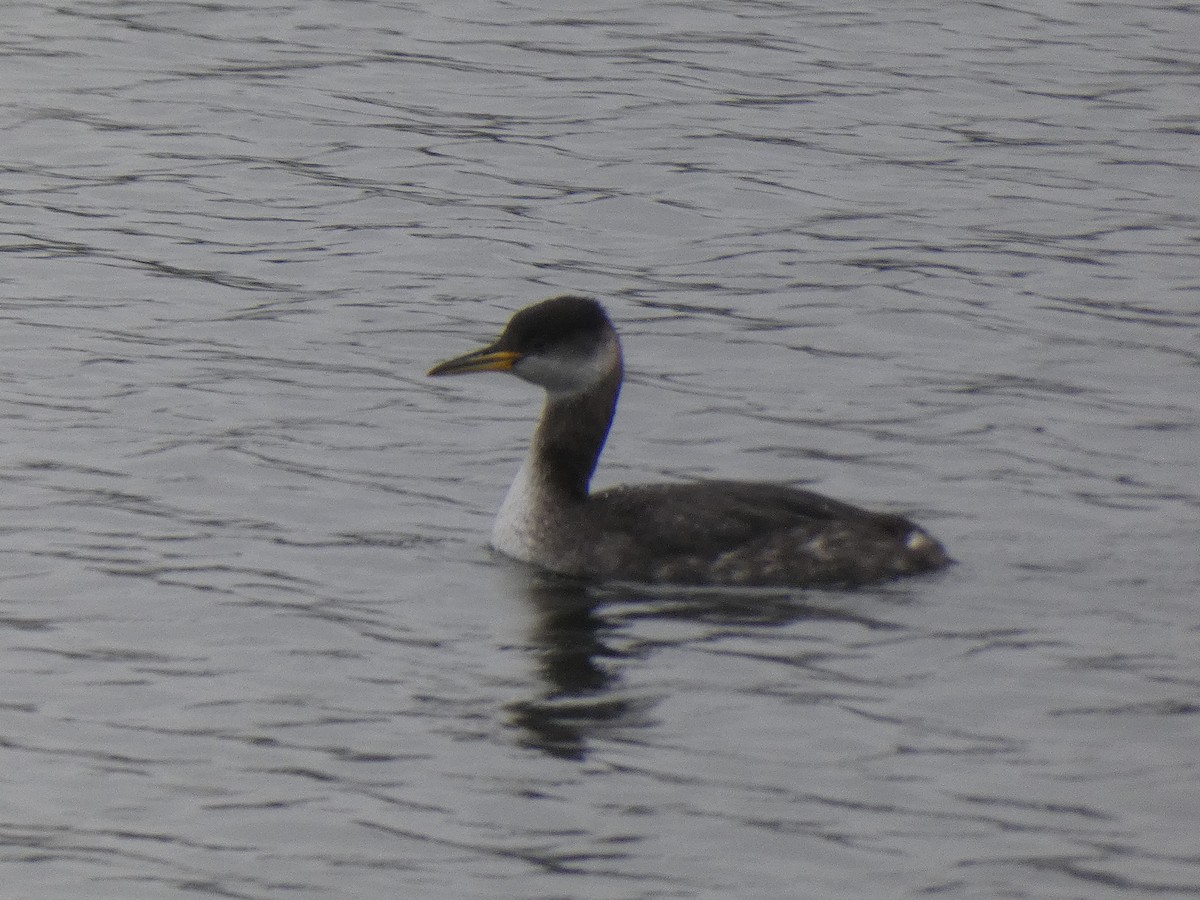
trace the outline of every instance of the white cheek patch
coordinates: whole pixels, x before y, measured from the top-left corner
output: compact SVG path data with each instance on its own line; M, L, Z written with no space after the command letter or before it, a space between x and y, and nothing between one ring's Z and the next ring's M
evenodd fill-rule
M542 387L551 393L577 393L585 387L581 369L586 363L585 358L561 355L557 356L526 356L513 366L513 373L525 380Z
M513 366L512 373L525 380L540 386L551 394L570 395L581 393L594 386L610 373L619 360L616 341L609 337L591 353L573 352L569 349L561 352L543 355L530 355L522 358Z

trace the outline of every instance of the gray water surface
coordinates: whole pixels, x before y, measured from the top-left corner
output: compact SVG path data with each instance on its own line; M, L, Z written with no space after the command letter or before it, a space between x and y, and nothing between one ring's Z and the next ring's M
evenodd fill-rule
M1189 5L1051 2L1025 9L977 3L638 3L124 2L6 6L0 74L3 133L0 334L0 895L6 898L731 898L1178 898L1200 896L1200 400L1200 11ZM598 483L719 475L790 481L873 507L910 513L946 542L960 564L946 573L858 592L737 593L567 588L489 554L484 539L537 413L539 397L514 379L424 380L428 365L489 339L516 307L567 290L603 297L625 339L629 379Z

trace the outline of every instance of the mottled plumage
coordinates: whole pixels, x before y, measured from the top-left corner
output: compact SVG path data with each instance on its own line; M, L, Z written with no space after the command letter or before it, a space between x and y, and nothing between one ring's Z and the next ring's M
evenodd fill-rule
M874 513L810 492L780 484L724 481L623 486L589 494L589 484L612 420L623 374L620 344L607 315L595 300L568 296L545 301L517 312L495 344L435 366L430 375L506 370L547 390L546 404L527 458L500 510L491 540L499 551L561 574L590 578L693 585L854 585L935 570L950 562L941 545L918 526L900 516Z

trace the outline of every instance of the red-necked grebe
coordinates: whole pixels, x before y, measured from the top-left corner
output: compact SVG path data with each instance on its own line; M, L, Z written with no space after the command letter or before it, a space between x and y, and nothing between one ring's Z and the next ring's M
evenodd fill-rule
M935 570L951 562L940 543L904 517L871 512L807 491L780 484L728 481L621 486L590 494L589 484L611 424L624 372L618 335L603 308L593 299L563 295L517 311L494 344L435 365L429 376L497 371L509 372L546 390L546 403L527 456L498 513L491 544L502 553L563 575L598 579L692 585L778 586L857 585Z

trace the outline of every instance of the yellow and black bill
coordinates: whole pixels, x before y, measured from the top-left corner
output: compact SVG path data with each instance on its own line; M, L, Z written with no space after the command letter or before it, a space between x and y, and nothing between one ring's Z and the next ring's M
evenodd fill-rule
M495 344L440 362L428 371L427 376L439 376L465 374L479 372L506 372L511 370L513 366L523 355L519 352L507 349L499 349Z

